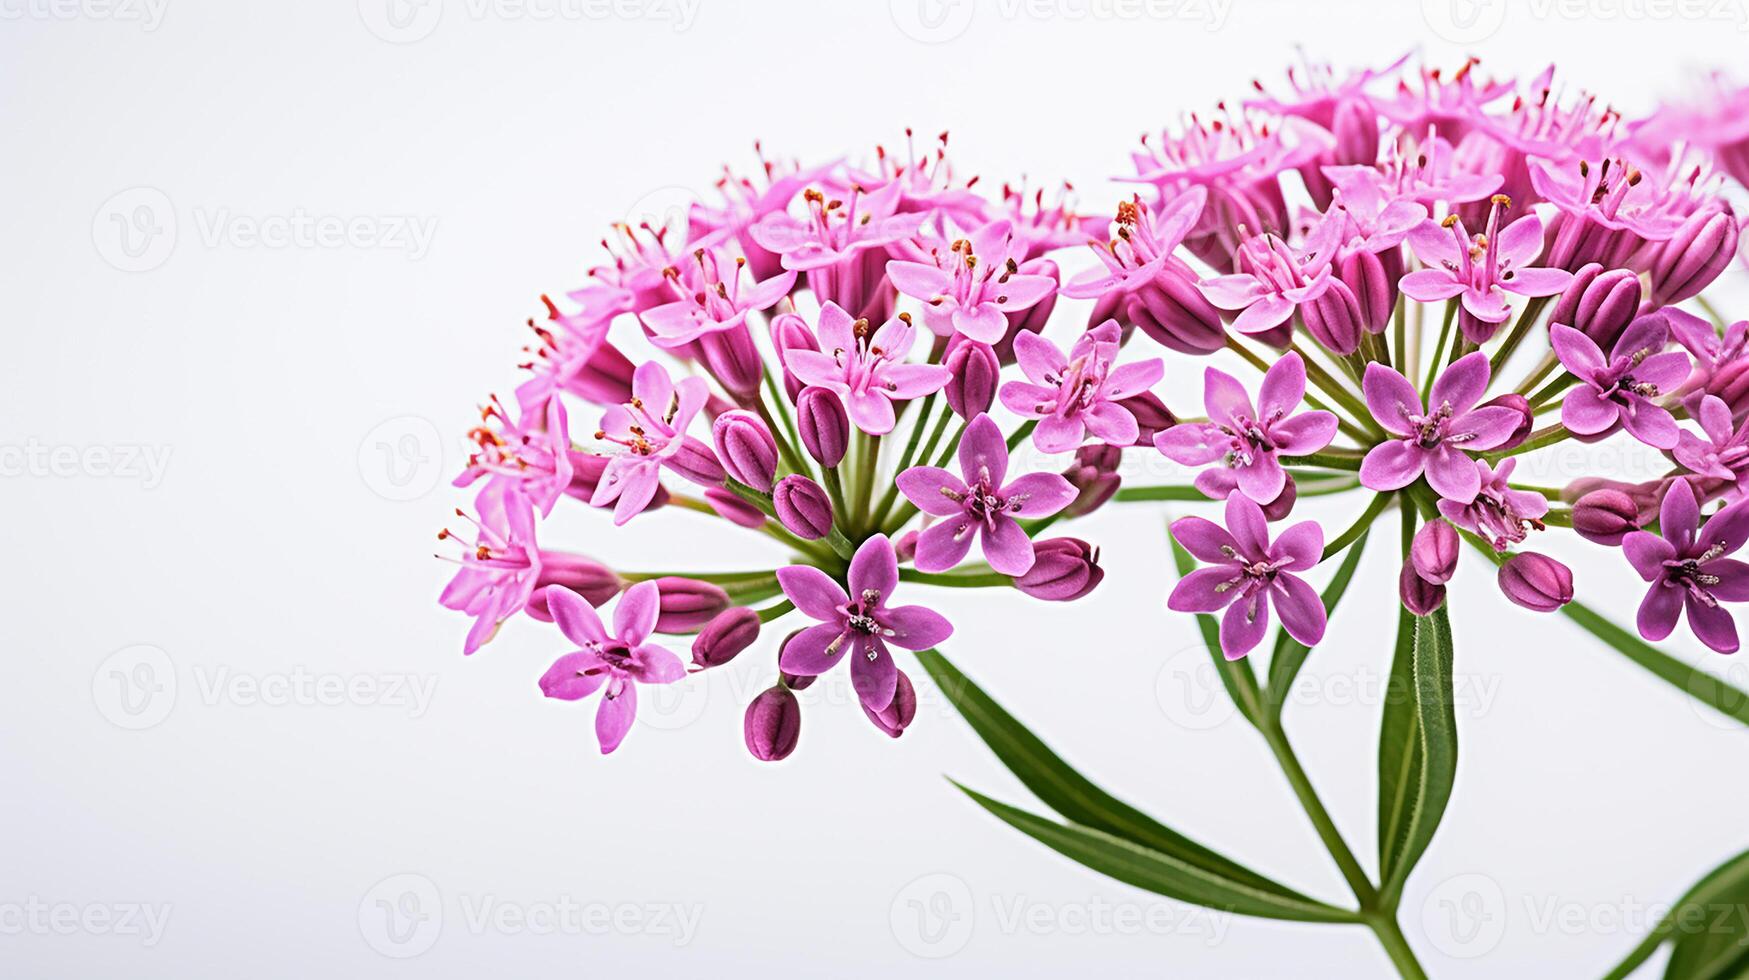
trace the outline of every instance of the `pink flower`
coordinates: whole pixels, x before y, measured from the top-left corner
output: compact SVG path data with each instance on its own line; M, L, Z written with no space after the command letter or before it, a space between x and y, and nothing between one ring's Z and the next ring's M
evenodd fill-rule
M633 382L633 396L627 403L607 409L596 437L623 446L625 451L611 458L589 503L600 508L614 504L614 524L623 524L644 510L660 487L659 472L664 464L672 465L688 440L685 431L709 397L708 385L702 378L688 377L675 384L661 365L653 361L638 367Z
M602 754L610 753L618 747L634 722L637 702L636 684L669 684L682 678L686 672L683 662L667 648L645 642L655 628L659 607L658 588L654 582L642 582L625 591L615 610L613 634L608 632L592 605L572 591L555 585L547 589L545 595L554 620L565 637L580 648L556 659L538 682L545 696L573 702L599 690L603 695L596 713L596 733Z
M1501 230L1498 226L1501 211L1511 203L1506 197L1494 196L1484 233L1472 237L1456 214L1440 222L1424 221L1408 234L1409 245L1427 268L1409 274L1400 281L1402 293L1420 302L1429 303L1461 297L1463 315L1458 318L1465 337L1478 344L1489 340L1498 326L1512 316L1505 292L1531 297L1552 296L1566 287L1573 275L1563 270L1528 267L1542 250L1542 222L1533 214L1527 214Z
M892 431L897 421L893 401L906 401L938 391L945 386L950 376L946 367L903 362L915 341L916 329L904 313L872 331L867 319L854 319L834 302L823 306L817 325L821 351L792 348L786 354L789 369L806 385L827 388L843 399L856 426L869 435L882 435Z
M888 261L885 273L899 292L924 302L924 323L937 335L948 336L956 332L978 343L993 344L1001 340L1009 328L1006 314L1027 310L1051 294L1057 283L1049 276L1020 273L1019 259L1023 257L1008 220L988 223L948 246L944 255L939 241L928 251L929 263L898 260Z
M1548 499L1538 493L1512 489L1508 481L1517 463L1516 458L1506 458L1496 470L1484 460L1475 461L1480 481L1479 492L1468 505L1449 499L1438 500L1438 510L1453 524L1482 536L1492 544L1496 551L1504 551L1511 544L1525 541L1527 528L1543 529L1542 518L1549 509Z
M1426 208L1391 186L1376 166L1356 166L1324 167L1324 173L1335 187L1330 212L1342 219L1341 245L1345 249L1379 253L1399 246L1412 229L1427 218Z
M1318 592L1297 576L1320 562L1325 539L1321 528L1314 520L1292 525L1271 544L1267 523L1259 505L1236 491L1226 499L1226 529L1202 517L1185 517L1174 522L1170 529L1173 538L1195 557L1214 566L1195 570L1180 580L1168 599L1168 607L1178 612L1211 613L1225 609L1219 633L1222 650L1229 660L1241 658L1259 644L1269 628L1269 609L1272 600L1289 635L1307 646L1316 646L1326 629L1326 612Z
M1618 159L1606 159L1595 165L1581 158L1568 167L1537 158L1529 162L1530 179L1538 194L1560 210L1548 233L1549 264L1574 272L1592 261L1612 269L1623 266L1650 241L1668 241L1687 215L1670 210L1677 199L1664 195L1656 180L1646 180L1640 171Z
M1679 430L1671 413L1653 400L1676 389L1690 374L1690 361L1681 351L1658 353L1666 345L1668 329L1662 316L1650 315L1635 320L1622 335L1607 358L1595 342L1578 330L1557 324L1550 328L1551 343L1563 366L1583 383L1567 392L1562 405L1562 424L1580 436L1601 436L1623 426L1644 444L1661 449L1675 449L1679 440Z
M744 327L748 312L768 309L789 293L797 277L796 271L783 271L742 291L740 286L745 260L737 259L731 264L714 250L699 247L683 273L679 267L669 267L668 277L683 298L645 311L641 318L657 345L670 349L683 346L705 335Z
M466 470L453 482L456 487L467 487L483 476L495 481L502 481L526 494L543 516L550 515L553 507L571 484L574 475L565 407L558 398L547 399L544 418L535 425L512 422L503 405L494 395L482 411L482 423L468 433L479 449L468 457Z
M1645 531L1632 531L1621 540L1624 553L1642 579L1653 584L1639 608L1637 622L1642 637L1655 642L1668 638L1685 609L1692 632L1707 646L1720 653L1734 653L1740 645L1733 617L1719 602L1749 600L1749 564L1726 556L1738 550L1749 536L1749 500L1724 507L1700 526L1700 507L1687 481L1677 480L1663 499L1660 516L1662 538Z
M1218 310L1197 290L1198 275L1185 260L1174 254L1198 219L1208 195L1204 187L1192 187L1168 199L1157 211L1138 197L1119 204L1109 240L1087 242L1103 266L1078 275L1062 288L1061 296L1097 300L1093 317L1100 320L1105 312L1122 316L1168 348L1194 354L1216 352L1227 342Z
M1686 430L1681 431L1673 455L1678 463L1697 475L1727 481L1732 485L1727 499L1741 499L1744 495L1744 481L1749 478L1749 425L1735 427L1731 410L1721 399L1711 395L1702 395L1695 416L1705 437L1701 438Z
M529 349L534 358L522 366L535 375L515 388L515 398L523 417L538 418L546 414L549 402L564 392L595 404L609 404L629 397L634 364L606 339L611 318L593 319L585 314L563 315L551 300L543 296L553 328L537 326L531 318L527 324L539 340L539 346Z
M1225 499L1235 488L1259 504L1268 504L1281 495L1287 481L1277 454L1304 455L1326 448L1337 432L1337 418L1326 410L1293 414L1303 400L1306 383L1305 364L1298 354L1290 352L1275 362L1266 373L1259 392L1260 410L1255 408L1240 381L1212 367L1204 370L1204 399L1210 422L1180 424L1155 435L1154 445L1164 456L1191 467L1219 463L1196 477L1196 487L1213 499Z
M476 619L464 642L464 654L472 654L493 637L501 623L525 608L540 579L543 563L536 541L533 509L527 497L510 486L490 484L476 499L477 522L458 508L455 514L474 523L475 538L471 541L445 528L439 535L439 540L457 540L467 546L459 561L461 567L442 592L439 601L446 608L464 612Z
M1023 576L1035 564L1031 539L1015 518L1035 519L1053 516L1076 499L1076 490L1063 476L1053 473L1030 473L1004 485L1010 455L999 426L987 415L980 414L966 427L957 450L963 479L946 470L931 466L915 466L898 475L897 484L902 493L923 512L941 518L920 534L915 559L917 569L927 572L945 571L961 563L975 538L981 538L983 552L992 569L1007 576Z
M811 566L791 565L776 571L782 590L801 613L822 622L801 631L782 647L779 666L788 673L806 677L822 675L847 657L851 659L852 684L865 708L879 713L892 703L898 684L898 668L887 648L889 643L917 651L938 645L952 635L953 628L942 616L923 606L891 606L889 602L899 582L897 560L891 543L885 535L874 535L858 548L848 568L849 593L823 572Z
M721 207L694 202L688 211L687 240L695 247L716 248L733 241L747 258L750 271L756 279L767 279L781 272L779 257L752 240L751 229L768 215L783 212L797 193L826 174L832 165L803 169L793 163L788 165L766 160L760 143L755 142L754 148L759 157L765 185L763 189L752 180L737 176L726 167L716 186L722 197Z
M1017 334L1014 343L1017 360L1028 381L1008 381L998 393L1004 406L1024 417L1040 419L1033 434L1034 445L1043 452L1061 452L1077 448L1089 433L1107 445L1132 446L1140 434L1135 415L1118 402L1146 391L1164 377L1164 364L1157 358L1114 367L1120 344L1120 329L1115 321L1108 321L1080 335L1067 357L1056 345L1034 333Z
M1371 448L1361 464L1360 479L1367 488L1384 493L1407 486L1425 473L1429 485L1444 498L1468 505L1482 487L1477 468L1467 453L1497 448L1510 438L1524 418L1522 412L1507 406L1475 407L1487 387L1490 375L1487 356L1479 351L1460 358L1441 374L1430 391L1430 409L1424 409L1415 387L1403 375L1377 362L1367 364L1362 385L1367 404L1380 425L1394 437Z

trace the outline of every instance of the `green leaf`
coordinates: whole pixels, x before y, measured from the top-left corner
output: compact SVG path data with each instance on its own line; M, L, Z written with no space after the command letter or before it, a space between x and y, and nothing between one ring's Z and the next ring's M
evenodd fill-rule
M1429 845L1451 796L1456 771L1457 747L1452 671L1453 655L1448 609L1442 607L1424 618L1400 612L1398 642L1387 693L1380 743L1380 849L1381 899L1386 909L1393 909L1409 874Z
M1743 976L1749 972L1749 851L1735 856L1698 882L1678 903L1659 930L1674 939L1673 953L1665 971L1666 980L1716 980Z
M1164 896L1234 913L1294 921L1351 923L1359 920L1357 914L1303 897L1288 897L1228 879L1166 853L1154 850L1095 829L1056 822L991 799L958 783L954 785L995 816L1074 861L1117 880Z
M1721 713L1749 725L1749 694L1736 687L1649 645L1636 635L1606 619L1595 611L1576 601L1563 606L1562 613L1645 669Z
M1278 718L1291 691L1291 687L1310 651L1308 647L1295 640L1283 629L1278 629L1278 637L1269 662L1267 690L1268 702L1272 714ZM1354 541L1332 580L1321 595L1327 616L1333 613L1344 595L1357 568L1370 532L1366 532Z
M1076 771L962 673L937 650L925 650L916 655L950 701L1007 768L1046 805L1070 821L1114 835L1229 880L1288 899L1311 902L1301 894L1216 853L1174 831L1126 803L1110 795Z
M1263 717L1263 698L1253 669L1248 659L1228 660L1224 654L1219 643L1219 625L1212 615L1198 613L1196 620L1215 667L1227 692L1244 717L1255 726L1259 725ZM1181 579L1196 567L1194 558L1169 534L1169 539L1177 572Z

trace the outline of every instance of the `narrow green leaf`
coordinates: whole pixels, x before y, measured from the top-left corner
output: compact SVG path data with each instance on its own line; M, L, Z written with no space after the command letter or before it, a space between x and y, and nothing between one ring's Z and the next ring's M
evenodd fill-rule
M1273 715L1279 718L1295 679L1311 649L1292 638L1285 629L1278 629L1278 636L1269 662L1267 690L1267 701ZM1333 614L1346 591L1356 571L1370 532L1365 532L1353 543L1330 583L1321 594L1327 617Z
M1415 717L1413 742L1417 756L1408 783L1397 787L1392 824L1381 823L1381 899L1386 908L1394 908L1406 879L1430 843L1450 799L1455 777L1458 747L1453 696L1453 646L1447 607L1442 607L1427 617L1413 617L1411 681L1402 704L1387 696L1386 714L1411 710ZM1381 730L1381 740L1394 726L1387 719ZM1396 842L1387 849L1383 843L1388 840ZM1381 761L1387 751L1381 744Z
M1219 641L1219 625L1212 615L1198 613L1195 618L1223 685L1243 716L1256 727L1263 717L1263 697L1253 669L1248 659L1228 660L1222 651ZM1169 534L1169 538L1177 574L1182 578L1195 568L1195 559Z
M937 650L925 650L916 655L942 691L1003 764L1047 806L1070 821L1105 832L1168 855L1216 875L1283 898L1311 901L1301 894L1216 853L1165 826L1126 803L1110 795L1075 770L961 672Z
M1078 863L1111 878L1168 897L1232 913L1295 921L1352 923L1359 920L1357 914L1302 897L1290 898L1228 879L1166 853L1156 851L1095 829L1059 823L994 800L955 782L970 798L1006 823Z
M1673 952L1665 973L1666 980L1721 980L1745 976L1749 971L1749 851L1737 855L1707 875L1685 894L1658 930L1674 940Z
M1378 827L1379 863L1381 874L1394 866L1405 843L1413 789L1419 778L1421 758L1417 716L1412 698L1415 627L1416 616L1399 605L1397 637L1390 672L1385 689L1379 748L1379 804Z

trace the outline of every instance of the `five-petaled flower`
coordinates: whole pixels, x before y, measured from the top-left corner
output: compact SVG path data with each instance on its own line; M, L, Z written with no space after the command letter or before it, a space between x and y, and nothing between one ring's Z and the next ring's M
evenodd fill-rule
M1384 493L1407 486L1425 473L1429 486L1443 497L1465 505L1472 501L1481 487L1481 479L1470 453L1497 448L1510 438L1524 418L1519 410L1505 406L1475 406L1487 388L1490 372L1487 356L1478 351L1458 359L1439 376L1430 391L1429 406L1425 410L1413 384L1399 372L1376 362L1367 364L1362 385L1367 404L1378 423L1393 437L1371 448L1361 463L1360 480L1367 488Z
M1324 545L1323 531L1315 521L1300 522L1288 528L1271 544L1267 523L1259 505L1237 491L1227 498L1225 511L1226 529L1202 517L1184 517L1171 524L1171 535L1185 550L1213 567L1198 568L1182 578L1169 596L1168 607L1178 612L1211 613L1225 609L1219 632L1220 645L1227 659L1241 658L1261 642L1269 627L1269 609L1272 601L1288 634L1308 647L1317 645L1326 629L1326 612L1318 592L1297 576L1320 562Z
M1108 321L1081 334L1066 357L1058 346L1034 333L1022 332L1014 338L1015 355L1027 381L1009 381L999 390L1002 404L1017 414L1039 420L1033 434L1034 445L1043 452L1061 452L1077 448L1089 434L1108 445L1133 446L1140 432L1135 415L1119 401L1147 391L1164 376L1164 362L1156 358L1115 367L1114 362L1122 339L1116 321Z
M1512 312L1505 295L1509 292L1526 297L1545 297L1561 292L1573 277L1564 270L1529 267L1543 249L1543 226L1535 213L1525 215L1502 229L1499 225L1501 214L1511 201L1503 195L1493 197L1484 233L1471 236L1458 215L1449 215L1442 221L1425 220L1408 233L1408 243L1427 268L1405 275L1399 286L1405 295L1420 302L1429 303L1461 298L1459 323L1465 337L1476 344L1485 343Z
M1483 460L1475 460L1480 483L1479 491L1468 505L1449 499L1438 500L1438 510L1453 524L1482 536L1498 551L1503 551L1511 544L1523 541L1529 528L1543 529L1542 519L1549 510L1549 500L1539 493L1510 488L1509 479L1517 464L1516 458L1506 458L1496 469Z
M1625 556L1644 580L1653 584L1638 610L1637 624L1642 637L1656 642L1669 636L1685 609L1693 633L1710 648L1721 653L1734 653L1740 644L1733 616L1719 602L1749 600L1749 564L1726 556L1738 550L1749 536L1749 500L1732 504L1715 513L1701 526L1699 504L1687 480L1676 480L1665 495L1660 514L1661 537L1642 530L1629 533L1621 540Z
M1676 389L1690 374L1690 361L1680 350L1661 353L1669 332L1662 316L1650 315L1636 319L1620 337L1607 358L1595 342L1579 330L1557 324L1550 328L1551 343L1562 365L1582 383L1568 392L1562 405L1562 422L1568 430L1582 436L1601 436L1623 426L1639 441L1658 449L1675 449L1681 434L1671 413L1653 400Z
M603 693L594 725L602 754L610 753L619 746L634 721L637 703L636 684L667 684L681 679L687 672L681 660L666 648L646 642L656 625L660 604L657 584L647 580L631 587L622 595L615 610L613 633L608 632L594 608L578 594L561 586L549 586L544 594L557 627L578 649L556 659L538 682L545 696L573 702L599 690Z
M1259 392L1258 408L1254 408L1240 381L1212 367L1205 369L1204 399L1210 422L1184 423L1158 433L1153 440L1157 450L1175 461L1190 466L1218 465L1200 472L1195 480L1197 488L1213 499L1223 499L1235 488L1259 504L1267 504L1279 497L1287 481L1278 455L1304 455L1326 448L1334 437L1339 423L1331 412L1311 411L1293 415L1305 395L1306 375L1304 361L1292 351L1275 362L1265 374Z
M1008 220L994 221L949 244L937 241L928 254L930 262L891 260L886 265L887 276L900 293L924 302L923 321L937 335L948 336L956 332L971 340L992 345L1002 340L1008 328L1007 314L1027 310L1048 296L1057 285L1051 276L1022 273L1020 263L1024 255Z
M830 301L823 306L818 322L819 352L795 347L786 352L788 367L804 384L829 389L845 400L851 420L865 434L882 435L892 431L897 421L892 402L910 400L942 389L951 376L947 368L937 365L907 363L903 360L915 342L916 330L906 313L888 321L876 331L866 319L856 319Z
M639 366L634 375L630 402L608 408L595 438L624 447L608 463L589 503L596 507L614 506L614 524L623 524L644 510L660 487L659 471L663 464L670 464L687 443L686 429L707 401L710 392L703 378L689 377L675 383L659 363L652 361Z
M665 273L681 298L646 311L641 318L656 344L665 348L681 347L705 334L730 330L744 325L749 312L769 309L790 293L797 277L796 271L786 270L743 289L741 283L746 262L743 257L728 262L714 250L699 247L693 254L693 262L683 267L669 267Z

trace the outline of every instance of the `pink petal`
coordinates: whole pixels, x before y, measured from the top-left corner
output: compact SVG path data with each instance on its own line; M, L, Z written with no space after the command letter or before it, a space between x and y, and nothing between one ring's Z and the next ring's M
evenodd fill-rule
M1442 444L1426 453L1424 461L1425 473L1429 486L1443 497L1463 503L1468 503L1474 500L1481 487L1481 481L1476 461L1448 444Z
M1334 438L1338 430L1338 421L1335 415L1326 411L1319 410L1304 413L1283 420L1270 427L1269 434L1279 452L1288 455L1304 455L1316 452L1328 446Z
M1619 421L1620 414L1616 404L1604 398L1593 387L1581 386L1570 390L1564 397L1561 415L1563 425L1572 432L1582 435L1592 435L1607 431Z
M918 538L914 563L920 572L943 572L958 566L968 553L976 534L969 521L962 513L944 519L922 530Z
M891 705L897 686L897 669L895 661L880 640L870 636L858 636L852 655L851 673L852 683L862 705L872 711L878 712Z
M1191 516L1178 519L1169 526L1170 535L1183 548L1201 561L1215 563L1231 563L1234 559L1224 549L1238 550L1234 537L1214 522L1202 517Z
M1499 231L1496 238L1497 252L1502 264L1526 272L1523 268L1531 263L1541 253L1543 245L1543 227L1539 218L1533 213L1529 213Z
M1664 573L1663 562L1676 558L1677 550L1671 543L1649 532L1635 531L1627 534L1620 543L1625 557L1644 581L1652 582L1660 580Z
M1500 283L1502 288L1518 295L1530 297L1541 297L1554 295L1566 289L1573 279L1572 274L1564 270L1537 268L1517 269L1511 278Z
M1315 589L1295 575L1278 573L1271 587L1271 599L1286 631L1296 640L1309 647L1317 645L1323 638L1327 623L1327 614L1320 597Z
M800 676L816 676L824 673L842 661L851 648L850 633L839 623L823 623L803 630L783 645L779 664L783 671Z
M1164 377L1164 365L1162 360L1156 358L1118 366L1110 370L1099 394L1108 399L1119 400L1139 394L1149 389Z
M950 516L962 514L964 507L961 500L950 497L950 493L962 499L967 492L966 484L956 475L944 469L930 466L916 466L908 469L898 476L896 483L902 494L925 513L936 516Z
M863 542L852 558L847 576L852 594L859 596L872 590L884 599L892 595L899 581L896 557L892 544L886 535L878 534Z
M1082 413L1081 420L1088 432L1108 445L1123 447L1134 445L1140 436L1139 426L1132 412L1118 403L1110 401L1101 401Z
M1692 488L1686 480L1677 480L1667 490L1660 509L1660 530L1665 540L1675 547L1680 554L1689 554L1694 545L1699 522L1699 503Z
M1318 564L1322 559L1324 536L1321 526L1316 521L1304 521L1291 526L1278 537L1270 551L1271 559L1292 558L1292 564L1287 567L1298 573L1305 572Z
M1247 560L1256 561L1265 559L1269 553L1269 533L1266 520L1259 504L1240 494L1232 494L1227 499L1224 514L1228 530L1237 544L1239 553Z
M1648 591L1637 612L1637 627L1642 637L1653 642L1664 640L1672 633L1679 618L1682 607L1682 590L1660 581L1654 583Z
M554 621L567 639L581 647L586 647L603 642L608 638L604 627L594 608L576 592L560 586L548 586L544 593L550 611Z
M1011 513L1020 518L1031 520L1055 515L1075 500L1079 492L1065 477L1055 473L1032 473L1019 477L1003 487L1001 493L1010 503Z
M840 584L814 566L790 565L777 570L776 577L787 598L805 615L810 618L836 624L842 615L839 609L850 601Z
M870 435L884 435L891 432L896 424L896 417L890 401L884 394L866 390L858 392L854 391L849 394L847 409L853 423L862 431Z
M1442 269L1423 269L1405 275L1400 281L1399 288L1404 295L1419 302L1429 303L1447 300L1464 292L1466 285Z
M614 622L617 638L628 646L639 646L654 629L660 609L659 587L652 581L644 581L632 586L623 593L615 610Z
M1433 407L1448 403L1455 415L1462 415L1475 405L1487 388L1490 373L1487 355L1478 351L1458 359L1441 373L1432 387L1428 401Z
M1157 450L1173 461L1190 466L1198 466L1213 462L1223 457L1231 444L1232 438L1215 425L1205 423L1183 423L1155 434L1154 443ZM1272 432L1279 430L1279 425Z
M1015 336L1013 346L1017 362L1028 379L1036 384L1049 384L1049 378L1058 377L1067 369L1067 361L1062 351L1049 341L1030 331L1022 331Z
M637 647L633 650L634 667L628 669L628 673L640 683L660 684L678 681L686 675L686 667L677 655L661 646L645 644Z
M1269 294L1269 289L1255 277L1247 274L1237 274L1218 277L1198 283L1198 289L1212 305L1224 310L1239 310L1247 308Z
M1244 310L1233 322L1233 328L1240 333L1255 334L1264 332L1280 325L1288 320L1297 308L1295 302L1281 295L1272 295L1260 299Z
M1004 437L997 423L988 414L980 414L965 427L958 450L958 457L962 473L968 484L981 481L992 487L1001 487L1005 479L1009 456Z
M1555 324L1550 327L1551 344L1561 364L1583 380L1589 379L1605 366L1604 356L1598 345L1582 332L1562 324Z
M1231 584L1239 575L1238 570L1229 565L1195 569L1180 579L1168 597L1168 608L1177 612L1201 613L1214 612L1224 608L1240 594Z
M1377 445L1370 450L1362 461L1360 475L1361 483L1369 489L1381 492L1396 490L1409 485L1422 475L1426 451L1401 440L1392 440Z
M1230 605L1222 618L1219 636L1224 656L1230 660L1239 659L1256 647L1262 641L1269 628L1269 603L1260 592L1247 600L1243 599Z
M947 292L952 277L945 271L933 265L897 260L887 262L886 271L888 279L900 293L927 302Z
M1407 420L1408 416L1422 414L1422 406L1419 395L1414 386L1401 374L1376 362L1367 365L1363 378L1363 391L1368 406L1377 421L1389 432L1404 436L1417 434L1415 429Z
M946 618L926 607L917 605L908 605L885 609L881 615L881 621L893 633L885 640L904 649L921 650L937 646L953 635L953 628Z
M981 527L980 532L984 555L993 570L1009 576L1020 576L1029 571L1034 563L1034 554L1031 542L1026 533L1014 519L1005 515L999 515L989 524Z
M539 680L540 689L546 697L570 701L581 699L599 689L608 677L606 671L599 669L602 663L598 655L592 652L578 651L558 657Z
M603 754L611 753L620 745L635 719L637 701L635 685L629 681L616 677L608 686L598 707L595 724L598 741Z
M1255 421L1257 414L1243 385L1234 377L1213 367L1207 367L1204 376L1204 394L1205 408L1211 420L1235 428L1239 425L1236 420L1241 417Z
M893 400L906 401L936 392L943 388L952 377L951 371L944 366L906 363L886 365L881 371L880 380L886 387L886 398Z
M1259 391L1258 408L1261 416L1268 417L1275 412L1287 417L1300 405L1305 393L1307 376L1303 359L1297 352L1290 351L1279 358L1266 372Z

